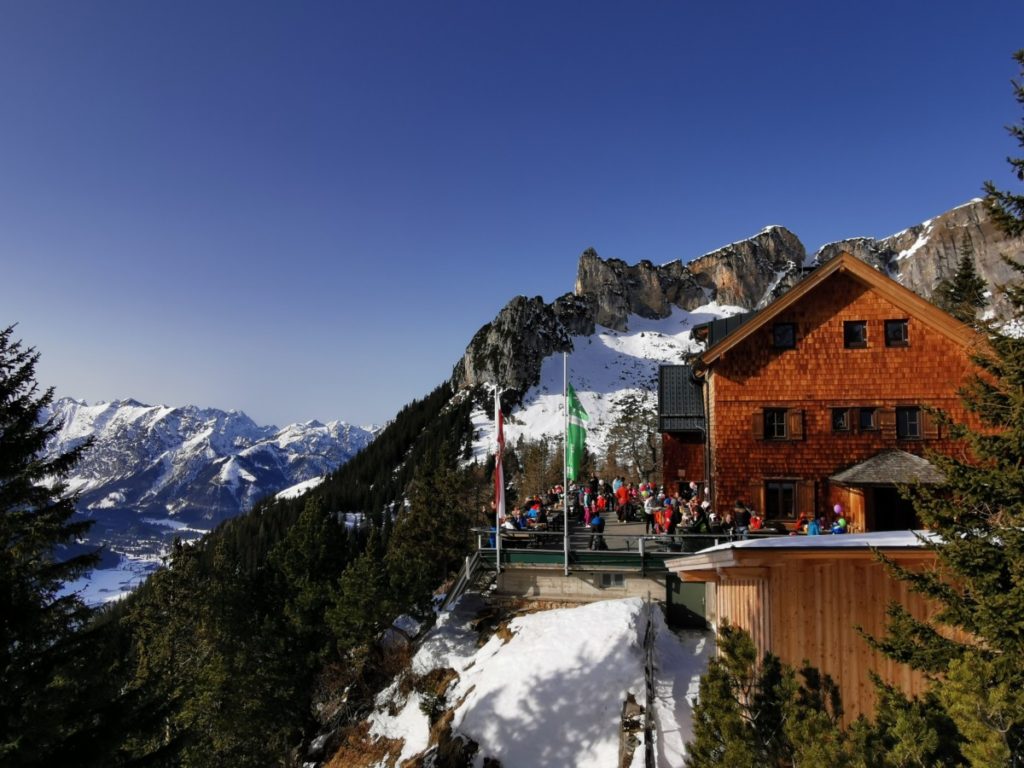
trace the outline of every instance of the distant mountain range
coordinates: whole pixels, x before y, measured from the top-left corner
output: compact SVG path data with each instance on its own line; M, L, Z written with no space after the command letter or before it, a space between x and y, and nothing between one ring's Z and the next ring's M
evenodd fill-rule
M326 424L315 421L285 427L259 426L241 411L146 405L131 399L90 405L67 397L55 402L47 416L56 416L63 426L45 448L51 456L77 446L90 438L94 441L69 479L70 489L79 494L78 512L95 520L85 545L101 545L110 550L103 565L125 568L129 577L139 571L138 560L153 563L174 537L193 538L214 528L218 523L249 509L257 499L334 471L374 439L377 429L353 426L337 420Z

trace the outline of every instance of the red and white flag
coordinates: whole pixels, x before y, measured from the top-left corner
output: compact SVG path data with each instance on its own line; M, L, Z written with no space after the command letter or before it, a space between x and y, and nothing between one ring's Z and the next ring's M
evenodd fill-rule
M494 502L496 517L496 524L499 528L505 516L505 493L503 473L503 456L505 444L503 430L503 417L500 405L499 389L495 388L495 418L497 429L496 463L495 468L495 497Z

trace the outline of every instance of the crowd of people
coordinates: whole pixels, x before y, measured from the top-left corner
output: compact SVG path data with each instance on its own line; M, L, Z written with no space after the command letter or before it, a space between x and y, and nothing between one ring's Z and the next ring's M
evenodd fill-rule
M761 515L742 500L737 500L731 509L720 515L713 509L710 490L693 482L682 484L674 494L647 482L627 482L624 477L616 477L609 482L595 476L585 483L570 483L568 488L569 520L585 525L591 532L591 549L606 549L603 535L608 521L614 517L619 523L644 521L646 534L676 536L682 534L730 535L745 538L752 532L802 534L847 533L848 525L841 506L837 503L833 510L833 521L827 525L824 519L801 514L793 531L777 521L766 523ZM549 531L553 519L561 529L562 504L566 495L560 483L541 493L529 497L498 522L503 529L513 531Z

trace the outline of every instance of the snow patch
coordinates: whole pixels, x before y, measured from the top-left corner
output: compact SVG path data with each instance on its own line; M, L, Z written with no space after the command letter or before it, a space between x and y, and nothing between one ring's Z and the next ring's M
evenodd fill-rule
M452 722L453 731L476 741L481 746L474 765L481 766L485 755L509 766L617 765L621 706L629 692L640 702L645 701L642 642L646 612L639 598L603 601L573 608L551 610L519 617L510 622L510 640L494 635L480 648L470 624L484 601L477 595L467 594L450 612L442 613L413 658L411 671L419 676L437 668L453 668L460 677L446 695L448 702L457 702ZM657 766L682 765L686 741L692 738L692 711L699 678L716 650L711 632L674 633L665 626L660 610L654 611L656 668L655 702ZM371 720L371 734L404 739L401 761L427 748L427 718L420 710L420 697L414 693L401 701L396 684L378 696L378 711ZM643 746L635 753L633 765L642 765Z
M587 446L598 454L604 451L608 430L615 422L618 404L628 395L643 397L653 408L656 404L658 367L664 364L682 364L687 355L701 350L703 346L692 338L692 328L697 325L746 311L740 307L711 302L692 311L675 308L667 318L653 319L631 316L628 320L628 330L621 332L598 326L594 335L572 337L573 349L568 355L569 379L589 416L587 424ZM530 440L561 437L563 430L563 365L561 353L547 357L542 364L539 384L526 393L521 404L505 419L505 437L507 445L513 445L521 437ZM492 409L476 409L471 416L475 434L472 454L475 460L482 461L495 450L496 430Z
M275 495L275 499L282 500L298 498L319 485L324 481L325 477L315 477L292 486L281 491Z
M931 233L933 220L928 220L923 222L921 231L913 245L908 249L899 252L896 257L895 261L901 261L911 257L919 250L927 244Z

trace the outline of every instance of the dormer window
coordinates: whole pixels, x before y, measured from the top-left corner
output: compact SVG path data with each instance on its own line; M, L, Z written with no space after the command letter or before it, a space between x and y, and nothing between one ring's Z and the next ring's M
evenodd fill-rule
M843 322L844 347L849 348L863 348L867 347L867 322L863 320L855 320Z
M793 323L775 323L772 329L772 344L775 349L793 349L796 345L796 325Z

